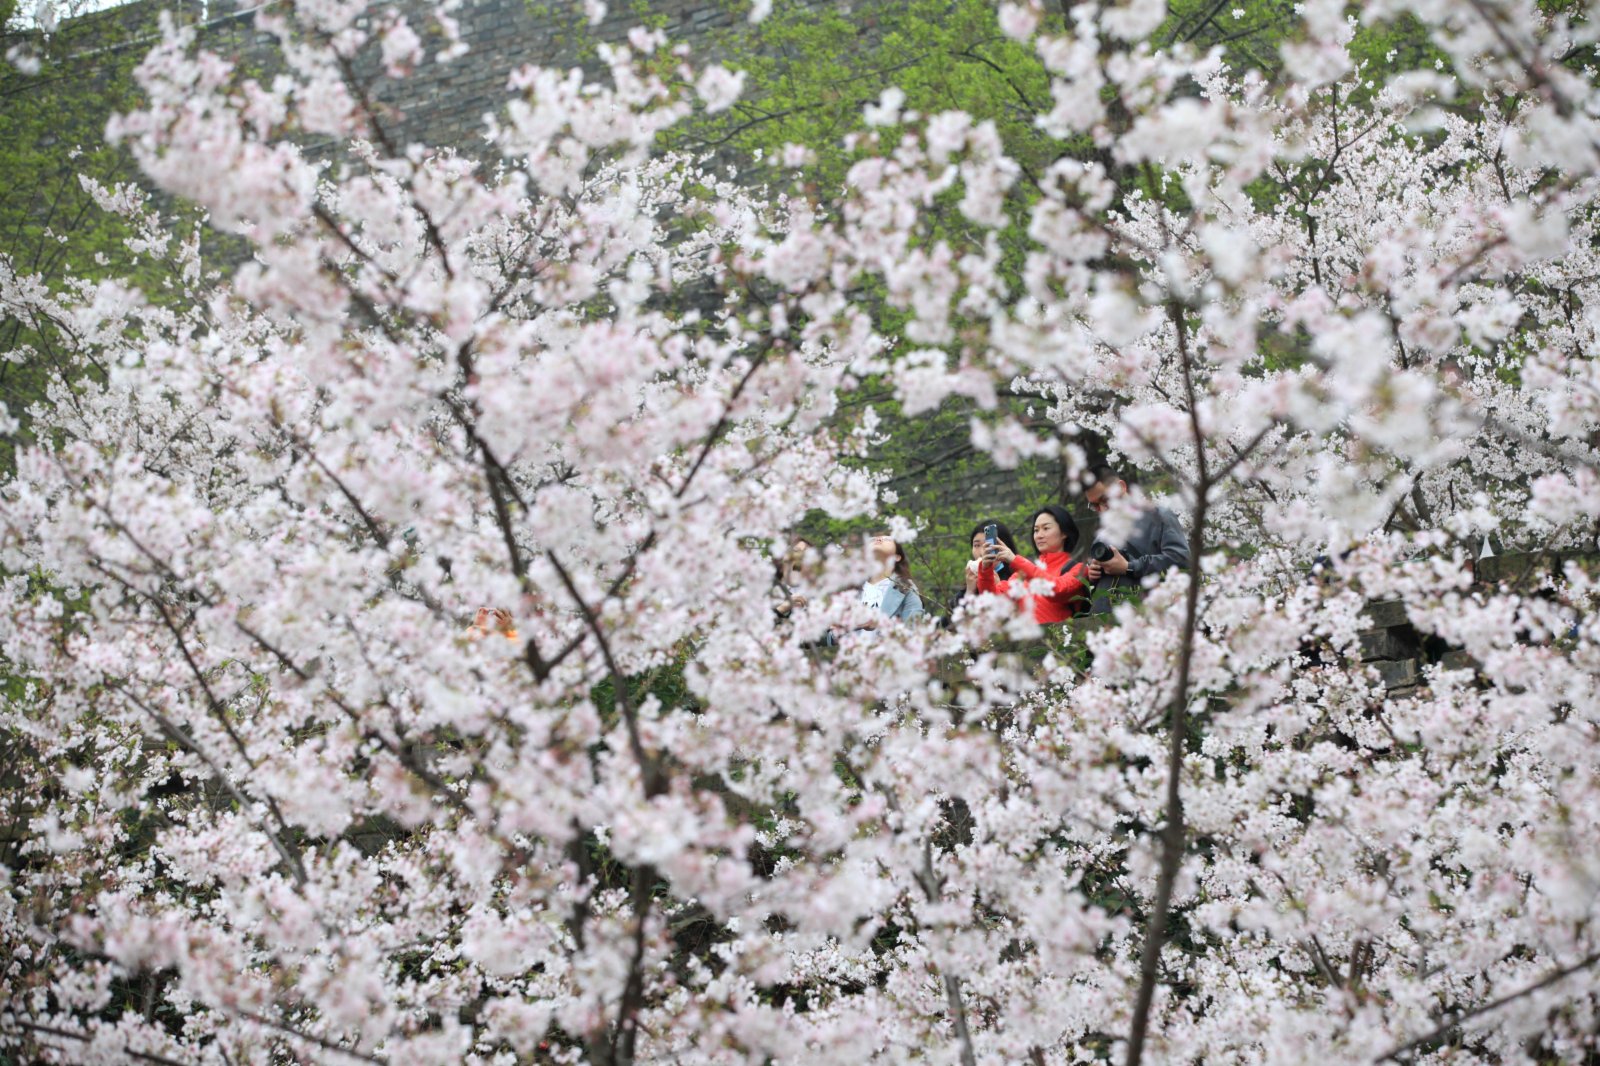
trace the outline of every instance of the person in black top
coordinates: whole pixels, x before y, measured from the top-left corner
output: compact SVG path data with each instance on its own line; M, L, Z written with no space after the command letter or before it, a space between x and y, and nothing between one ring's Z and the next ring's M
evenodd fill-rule
M976 587L979 563L983 559L987 545L986 528L991 525L995 526L998 542L1003 544L1014 553L1018 551L1016 540L1006 524L995 519L987 519L977 523L973 528L969 537L971 548L971 557L966 567L964 577L964 588L949 605L952 612L964 599L977 593ZM1011 568L1003 563L996 567L996 574L1003 581L1011 576Z
M1187 569L1189 564L1189 545L1181 524L1175 514L1164 508L1149 506L1141 514L1125 544L1113 546L1112 557L1103 563L1090 561L1087 568L1088 577L1095 584L1092 613L1101 613L1111 610L1109 592L1118 587L1138 588L1144 578L1175 568ZM1116 499L1128 492L1127 481L1113 467L1102 465L1093 470L1094 479L1085 492L1086 503L1097 513L1104 513Z
M805 592L808 586L804 569L812 546L806 539L796 536L782 556L774 559L775 576L773 589L776 600L772 608L779 621L787 621L795 609L806 605L807 599Z

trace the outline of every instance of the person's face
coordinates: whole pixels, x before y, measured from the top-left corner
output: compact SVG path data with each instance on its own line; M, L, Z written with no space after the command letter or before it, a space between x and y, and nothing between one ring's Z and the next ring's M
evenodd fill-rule
M1126 492L1126 483L1120 480L1113 483L1095 483L1088 488L1085 494L1087 502L1091 509L1097 513L1102 513L1110 506L1114 499Z
M1033 536L1035 546L1041 554L1063 550L1064 536L1061 527L1054 517L1047 513L1038 515L1035 521Z
M881 562L887 562L894 559L898 553L896 544L892 537L880 534L869 538L869 551L873 558Z
M985 536L981 529L972 537L971 550L971 558L979 560L983 559L987 544Z
M811 546L806 540L796 538L789 547L788 558L793 565L798 566L804 561L805 557Z

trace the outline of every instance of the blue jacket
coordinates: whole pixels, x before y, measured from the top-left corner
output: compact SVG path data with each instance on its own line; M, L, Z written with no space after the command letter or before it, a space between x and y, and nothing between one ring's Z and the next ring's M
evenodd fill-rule
M924 608L919 596L914 587L903 591L891 583L885 594L879 609L885 614L903 621L910 621L924 614Z
M902 590L892 584L885 592L880 608L883 614L907 622L922 617L925 613L920 597L914 587ZM830 630L817 642L825 646L833 646L837 644L837 636Z

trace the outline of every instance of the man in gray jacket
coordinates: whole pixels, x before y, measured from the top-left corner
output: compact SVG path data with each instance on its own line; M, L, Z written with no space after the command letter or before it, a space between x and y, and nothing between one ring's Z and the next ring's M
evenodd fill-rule
M1145 578L1173 568L1188 569L1189 545L1177 516L1167 509L1151 506L1140 515L1126 544L1119 550L1112 544L1113 556L1104 563L1087 562L1087 577L1096 584L1090 613L1104 613L1111 610L1113 598L1110 593L1118 587L1137 589ZM1108 509L1114 499L1128 492L1126 481L1114 468L1103 465L1093 469L1094 480L1085 491L1086 501L1092 510L1101 513Z

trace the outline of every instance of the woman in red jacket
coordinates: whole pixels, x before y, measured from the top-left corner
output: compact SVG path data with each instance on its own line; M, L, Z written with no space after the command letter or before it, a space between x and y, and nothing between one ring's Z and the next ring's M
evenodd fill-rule
M1083 564L1072 565L1071 553L1079 539L1076 525L1063 507L1050 505L1035 513L1032 524L1032 539L1039 558L1037 564L1018 555L1002 543L994 545L980 563L977 581L977 591L1007 593L1013 582L1049 581L1053 589L1047 593L1022 597L1024 602L1031 601L1033 617L1040 624L1062 623L1088 607L1090 589ZM1009 580L998 579L993 571L996 564L1007 564L1014 572Z

